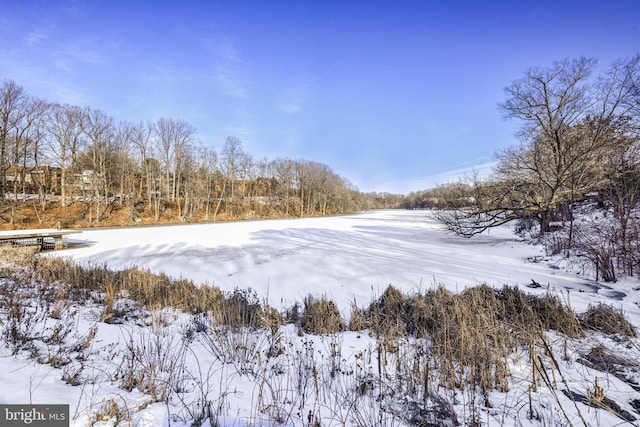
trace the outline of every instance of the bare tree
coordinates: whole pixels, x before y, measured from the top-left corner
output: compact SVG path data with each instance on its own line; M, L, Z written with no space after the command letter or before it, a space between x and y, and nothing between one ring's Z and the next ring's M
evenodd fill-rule
M83 111L78 107L67 105L54 104L48 112L47 125L47 137L46 137L49 159L60 168L60 185L61 205L63 209L67 207L67 190L68 170L71 166L84 143L82 136L82 129L81 125L82 121Z
M363 201L356 196L357 190L327 166L316 162L284 160L256 160L244 150L240 139L231 136L227 138L219 156L214 150L195 148L195 129L185 121L162 118L153 123L117 123L105 112L89 107L82 109L72 105L51 104L30 96L14 82L5 80L0 88L0 214L9 214L11 223L18 212L18 201L32 200L39 220L46 207L47 194L60 195L62 209L68 208L71 196L82 195L80 199L88 208L90 222L100 223L105 215L129 204L139 213L142 199L146 201L146 210L155 212L155 222L159 221L165 209L177 207L179 217L191 218L201 210L206 220L224 210L229 218L250 214L271 216L276 210L287 216L338 213L357 205ZM37 191L41 203L40 209L28 195ZM9 179L8 170L15 166ZM5 197L12 190L13 198ZM131 217L138 215L131 209Z
M15 133L26 111L26 105L28 102L28 96L22 87L10 80L5 80L0 88L0 200L5 200L7 189L7 171L10 166L13 159L9 158L10 145L15 141Z
M133 153L135 146L134 138L135 136L136 126L129 122L119 122L116 126L114 135L113 146L115 153L114 175L118 177L114 184L119 187L117 193L117 199L120 205L130 204L131 201L138 186L136 174L140 171L140 167L136 164L135 157Z
M530 184L526 190L531 192L523 203L532 204L539 218L541 234L549 230L549 212L560 203L570 201L576 192L584 189L584 181L576 180L576 172L592 159L586 158L597 153L604 144L597 128L590 136L574 130L583 122L591 109L593 101L590 97L588 79L596 63L594 59L581 58L576 60L566 60L554 63L548 70L530 69L524 77L505 89L509 98L500 106L507 117L521 120L522 124L520 135L524 145L517 150L507 150L500 160L498 170L499 179L513 177ZM601 121L597 120L597 126L602 125Z
M225 197L225 207L231 211L227 210L227 215L234 215L236 202L235 198L236 194L235 193L240 174L240 167L245 153L242 146L242 141L235 137L229 136L225 141L225 143L221 153L221 163L226 180L229 182L229 186L225 182L224 187L231 187L230 188L230 197Z
M278 188L276 175L277 173L275 161L271 161L265 157L256 163L256 168L257 178L255 184L255 194L260 196L261 209L266 217L270 217L280 204L278 196Z
M256 163L253 158L248 152L244 152L240 158L239 167L239 177L242 181L249 182L255 181L257 177L257 172ZM255 189L248 185L243 185L242 196L245 197L249 197L254 193Z
M46 127L47 113L51 105L44 100L37 98L32 98L29 112L26 116L29 123L23 134L25 141L23 145L24 152L23 159L25 160L24 169L26 169L27 164L31 163L35 169L31 175L31 191L37 190L40 207L43 212L46 208L46 193L51 183L50 168L40 166L40 157L42 149L42 144L46 134ZM35 199L33 202L34 210L40 222L42 222Z
M180 167L185 154L188 150L194 139L195 135L195 128L186 122L179 120L161 118L156 123L155 128L156 143L158 151L162 158L163 166L165 170L165 192L170 201L175 201L178 193Z
M218 169L218 157L217 153L214 149L207 147L201 147L196 157L197 170L196 174L199 184L196 192L202 199L202 204L205 211L204 216L205 221L209 221L211 214L211 208L216 190L216 180ZM215 211L213 217L215 221Z
M40 184L38 171L31 171L28 167L37 165L39 146L43 136L43 118L48 107L46 101L28 96L23 104L23 111L14 128L10 159L13 170L13 181L10 224L14 223L16 208L20 198L23 204L28 202L27 193L33 190L33 184ZM34 199L34 212L38 215L36 203ZM42 200L44 195L39 191Z
M278 189L278 196L284 208L284 215L289 216L290 201L291 197L291 192L294 188L295 161L287 159L282 160L276 160L275 169L275 177L277 181Z
M138 198L142 198L142 193L146 191L147 205L150 208L152 204L153 196L157 190L154 184L156 177L153 173L152 162L148 161L153 157L153 152L152 137L154 133L154 125L150 122L146 123L140 122L133 125L130 130L131 143L136 153L136 157L140 165L143 174L139 183Z
M88 177L92 194L87 198L90 204L89 223L95 216L95 222L99 224L105 207L109 200L110 186L113 180L113 170L116 166L115 131L114 119L101 110L86 108L82 112L82 118L80 126L88 144L87 149L82 159L86 177ZM92 208L95 203L95 215L93 215Z
M615 64L608 74L593 82L588 79L596 63L595 59L582 58L557 62L547 69L533 68L527 71L524 77L515 81L505 89L507 100L499 106L507 117L520 120L520 145L506 149L499 155L493 181L485 184L472 183L476 191L469 207L452 214L442 216L443 221L454 231L465 236L473 235L516 218L531 217L539 222L541 235L550 230L550 214L561 206L567 206L590 189L602 185L604 181L602 166L603 158L612 141L610 137L621 124L626 110L621 109L626 92L617 89L620 85Z
M182 151L179 161L179 175L177 181L176 187L178 214L180 220L185 221L194 216L195 208L199 198L197 194L197 186L199 178L197 175L197 164L195 159L196 147L190 145L187 149Z
M624 116L629 118L629 122L633 133L636 136L640 135L640 54L637 55L626 61L617 61L611 69L609 73L614 93L619 95L618 98L621 99L622 108L625 112Z
M44 117L49 105L43 100L37 98L29 97L24 105L24 111L20 121L14 128L14 134L13 139L14 143L11 156L13 165L21 167L21 178L19 182L22 186L22 192L26 195L26 180L27 166L32 165L37 165L38 161L39 147L43 134ZM19 192L16 179L13 191L15 195Z

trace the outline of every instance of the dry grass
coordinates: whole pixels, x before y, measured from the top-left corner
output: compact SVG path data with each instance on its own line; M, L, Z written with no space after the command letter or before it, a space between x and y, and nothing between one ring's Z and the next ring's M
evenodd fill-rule
M408 318L410 314L410 308L408 304L408 298L400 291L391 285L389 285L378 299L369 305L362 314L361 324L372 331L379 336L383 336L391 332L403 335L415 332L409 326Z
M349 331L360 331L365 329L363 315L362 310L354 303L351 307L350 319L348 327Z
M222 304L210 313L215 323L230 326L234 328L240 328L245 327L258 328L262 326L263 314L263 308L259 301L255 292L250 289L246 290L242 289L235 289L234 291L225 295Z
M363 310L351 310L359 316L352 322L351 329L360 324L368 328L385 343L390 342L389 337L410 336L429 339L431 345L428 351L434 365L440 367L436 381L451 388L464 388L466 384L478 388L486 398L489 390L496 389L504 391L508 388L509 371L507 357L522 345L533 350L536 341L543 331L553 329L572 337L581 336L582 329L577 317L571 308L554 295L548 294L537 296L527 294L516 287L494 288L484 285L467 289L458 295L441 286L425 292L407 296L392 286L388 287L380 297Z
M102 295L100 302L112 306L116 299L126 297L149 309L155 309L171 307L190 313L211 312L219 312L224 306L225 299L221 291L214 287L204 286L198 287L191 281L184 279L172 279L165 275L152 273L148 270L135 267L120 271L112 271L105 265L82 265L65 258L37 256L31 249L0 249L0 268L4 269L4 276L20 280L26 279L47 284L66 284L66 297L78 301L82 301ZM28 275L21 267L29 267Z
M625 337L636 337L636 330L624 314L622 310L600 302L597 306L590 305L585 313L581 313L580 320L584 328L598 331L608 335L619 335Z
M210 311L218 311L223 305L224 298L221 291L217 288L205 286L198 287L192 281L184 279L173 279L163 274L152 273L147 269L140 269L135 267L119 272L115 272L108 280L114 284L117 293L121 293L151 309L160 309L170 307L190 313L206 313Z
M626 359L614 353L602 344L598 344L590 349L587 353L581 355L582 359L581 363L585 363L589 366L603 372L614 372L626 367L633 367L637 365L637 362Z
M496 291L498 299L503 303L499 306L499 314L503 320L508 322L517 328L524 331L536 328L543 330L554 330L573 338L581 337L583 333L578 317L572 308L567 304L563 303L557 295L548 292L542 296L538 296L526 293L516 286L505 286L501 289Z
M331 334L341 332L346 329L345 323L335 303L325 297L319 297L307 296L304 301L304 310L300 320L300 326L305 333L318 334Z
M260 321L260 327L263 328L270 329L273 335L277 332L282 325L283 321L282 315L274 308L266 305L262 311Z
M553 329L570 337L580 337L584 328L596 329L605 333L615 333L627 336L635 336L635 330L620 310L602 304L591 308L578 319L574 311L553 294L548 293L542 296L529 295L517 287L506 286L498 290L485 285L469 288L457 296L443 287L438 287L423 294L407 295L390 285L379 298L363 310L353 307L349 328L356 331L367 327L380 337L389 333L422 337L439 335L445 323L448 334L457 333L472 323L488 330L503 328L523 332L536 328L543 330ZM109 306L119 297L126 297L152 310L170 307L191 313L208 313L215 323L234 326L269 327L282 322L282 318L272 310L265 316L266 308L251 290L237 290L227 294L212 286L197 286L190 280L173 278L135 267L120 271L112 271L104 265L80 265L69 259L54 257L38 257L30 248L0 248L0 268L31 267L31 278L46 283L66 283L67 298L84 299L98 292L110 301ZM320 298L310 296L305 299L302 314L297 304L286 313L285 322L299 324L304 331L311 333L335 333L346 329L345 323L335 303L324 297ZM11 276L7 269L5 276Z
M363 309L352 306L351 330L368 329L379 338L375 356L378 374L386 376L391 368L412 394L421 393L422 399L430 399L430 384L450 389L477 390L489 406L489 391L494 390L507 391L510 375L507 358L521 347L528 348L531 355L536 352L536 341L545 329L555 329L569 336L578 336L582 329L573 310L553 295L531 296L512 286L496 290L488 286L476 286L456 295L441 285L425 293L407 295L390 285L379 298ZM262 328L271 330L270 338L259 343L270 356L282 353L278 330L284 320L278 311L261 303L254 291L237 289L227 294L208 286L198 287L189 280L172 278L134 267L121 271L111 271L105 265L85 266L55 257L22 256L20 262L33 268L32 277L39 283L59 283L69 298L93 298L105 306L103 321L113 321L126 316L119 308L118 301L126 299L148 309L172 308L195 314L206 315L210 322L212 348L221 350L216 353L229 358L239 348L251 348L257 342L253 330ZM285 313L285 321L294 323L308 334L334 334L346 330L345 322L336 304L325 297L306 296L301 307L297 304ZM240 358L242 372L249 372L254 351L245 359ZM410 337L417 340L415 347L402 344ZM60 299L66 296L57 294L55 298Z
M579 337L583 332L578 318L572 309L556 296L548 293L542 296L528 294L516 287L505 286L501 289L495 289L486 285L482 285L469 288L460 294L454 294L442 286L430 290L424 294L406 295L390 285L380 297L359 313L362 317L362 324L381 336L390 329L399 334L406 334L418 336L431 336L441 328L444 319L455 319L459 312L461 323L472 319L488 327L494 324L508 323L509 327L523 331L538 328L545 330L552 329L572 337Z
M34 261L34 255L37 250L33 247L17 247L9 245L0 245L0 268L8 268L18 266L31 266Z

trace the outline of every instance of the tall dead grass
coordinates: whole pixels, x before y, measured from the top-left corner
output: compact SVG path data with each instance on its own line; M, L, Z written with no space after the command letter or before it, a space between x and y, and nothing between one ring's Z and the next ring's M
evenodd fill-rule
M429 355L434 365L440 367L436 381L452 388L463 388L467 385L478 387L485 397L494 388L505 392L508 387L509 370L507 358L523 346L533 350L536 341L543 331L552 329L571 337L579 337L583 332L579 319L572 309L556 296L548 293L541 296L530 295L515 287L504 286L501 290L480 284L456 295L441 285L422 294L406 295L391 285L365 309L357 311L357 322L369 329L384 342L390 342L390 337L409 336L426 339L429 344L423 352ZM392 348L386 345L385 350Z
M484 285L470 288L457 295L440 286L423 293L405 294L391 285L365 309L353 308L349 329L355 330L368 329L380 336L390 333L397 335L436 338L441 336L462 337L474 330L485 335L494 331L505 336L517 336L536 330L555 330L570 337L579 337L587 327L601 330L613 321L618 332L634 337L635 331L624 325L624 314L598 307L592 308L579 319L573 310L556 295L549 293L539 296L529 294L514 285L497 289ZM227 294L213 286L197 286L192 281L182 278L176 279L135 267L113 272L105 265L83 265L66 258L37 256L31 248L0 248L0 267L7 277L19 275L24 280L24 267L30 269L29 278L44 283L64 283L68 297L82 299L100 293L103 299L128 298L150 309L174 308L191 313L208 313L216 323L235 326L268 327L283 321L298 324L305 332L323 334L337 333L346 329L346 324L335 303L325 297L306 296L302 309L297 304L282 317L260 302L254 291L237 289Z
M111 270L105 264L91 265L83 265L66 258L37 256L33 250L21 249L4 250L0 247L0 269L6 270L3 277L12 277L17 280L35 281L46 284L64 284L65 298L81 301L93 299L106 306L103 320L111 321L123 314L113 307L120 298L130 300L150 310L171 308L194 314L205 313L217 324L235 327L273 328L281 326L282 319L278 312L260 302L254 291L239 289L226 293L213 286L197 286L190 280L182 278L175 279L163 274L153 273L147 269L133 267L118 271Z
M601 304L578 316L556 293L532 295L515 286L495 288L480 284L455 294L442 285L421 293L404 293L391 285L365 308L352 307L349 329L355 331L367 330L378 339L374 345L355 358L362 362L361 368L344 375L355 382L346 389L356 405L365 394L376 401L385 401L392 413L411 420L416 425L427 425L434 402L440 402L439 390L463 390L475 399L484 399L484 406L491 406L489 398L491 390L508 391L510 380L509 361L527 353L532 369L531 388L545 378L544 354L550 352L544 337L547 330L554 330L570 338L581 337L586 329L635 337L635 330L620 310ZM105 306L103 321L121 317L119 301L131 301L150 310L172 308L195 314L200 323L194 326L190 336L200 333L211 352L220 360L237 365L238 373L261 377L265 357L277 365L285 366L285 347L280 328L283 322L295 324L308 334L330 335L345 331L347 326L336 304L326 297L307 296L301 305L297 303L283 314L259 300L254 291L238 289L229 292L137 268L113 271L103 265L80 265L67 259L41 256L22 249L18 252L0 250L0 268L5 277L16 279L0 285L0 307L6 314L2 323L2 338L17 351L28 349L31 325L40 322L41 313L63 313L68 299L92 299ZM183 348L160 340L148 355L143 350L150 337L132 340L120 371L124 389L140 388L160 401L167 398L176 368L164 361L183 356ZM343 372L340 345L337 341L330 344L331 367L326 378L320 381L312 346L299 351L299 377L305 380L305 394L314 386L317 400L322 384L337 384ZM39 312L32 310L28 299L16 299L25 292L15 287L23 286L41 295L43 307ZM399 409L402 403L385 390L392 388L396 396L410 396L416 406L414 412ZM54 343L49 346L52 361L64 360L58 355L69 347ZM437 412L454 416L444 403L437 403ZM157 353L167 355L162 359L150 358ZM467 422L474 425L478 422L473 415Z
M625 337L637 337L635 327L629 321L624 314L622 310L603 303L595 305L590 305L586 311L580 315L580 321L585 328L598 331L608 335L617 335Z
M23 247L16 247L8 245L0 245L0 269L13 269L17 267L31 266L35 259L34 255L36 251L36 248L27 246Z
M344 320L336 304L332 301L325 297L316 297L309 295L304 300L304 310L300 320L300 326L303 331L314 334L332 334L344 331L346 328Z

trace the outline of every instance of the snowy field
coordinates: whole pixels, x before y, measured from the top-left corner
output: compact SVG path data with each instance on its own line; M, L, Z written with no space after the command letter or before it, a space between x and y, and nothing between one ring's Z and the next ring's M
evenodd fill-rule
M569 289L590 294L572 301L578 311L601 296L624 300L624 292L583 279L580 275L550 268L548 264L527 261L544 255L543 247L526 244L512 233L509 227L501 227L469 240L446 233L429 211L391 210L368 212L348 216L306 219L279 220L100 230L84 230L82 234L71 236L70 242L85 243L86 247L55 253L84 262L104 263L115 269L136 265L173 276L191 279L197 284L211 284L229 292L237 288L252 288L261 299L267 298L270 305L280 308L289 306L309 294L326 296L338 303L344 315L348 315L350 304L356 302L358 306L366 306L390 284L406 292L425 290L440 283L454 291L461 291L466 287L484 283L494 286L537 283L559 290ZM624 308L634 310L635 304Z
M384 401L396 415L381 411L383 386L402 387L393 379L403 353L420 346L409 337L398 352L388 354L381 369L379 341L363 332L346 332L328 337L301 334L290 324L271 334L242 331L223 336L201 332L192 316L171 312L151 313L122 325L100 322L101 307L95 305L68 310L75 328L70 339L77 340L71 362L61 368L36 362L23 353L12 355L8 349L0 350L0 404L23 403L70 404L71 426L175 426L206 425L232 426L311 425L334 426L394 426L411 425L400 417L413 407L407 397L384 395ZM483 282L492 286L517 285L531 293L542 294L550 291L569 303L578 313L601 301L621 308L635 326L640 326L637 281L630 279L610 285L583 278L579 267L570 272L553 267L554 259L545 259L542 248L523 241L506 225L469 240L449 235L427 211L375 211L340 217L135 228L86 230L70 239L77 248L47 254L72 258L80 262L105 263L114 270L135 265L229 291L250 288L275 308L284 309L308 295L326 296L336 302L346 318L353 303L364 308L390 284L406 292L426 291L441 283L456 293ZM527 357L508 355L511 377L508 392L490 391L488 407L475 390L447 390L435 385L433 391L450 404L462 426L472 421L487 426L639 425L640 389L640 349L638 338L625 341L593 333L584 339L568 341L551 331L548 340L560 364L556 370L542 348L539 362L557 386L548 388L544 382L531 391L532 368ZM136 388L123 388L124 375L147 363L174 388L166 403ZM634 365L625 366L625 373L606 373L577 362L581 355L601 346ZM572 398L596 389L596 377L607 398L618 403L625 416L589 406ZM95 337L88 348L78 350L77 342L83 342L93 329ZM51 318L37 328L53 328L57 323ZM276 340L280 353L266 357ZM215 416L203 419L208 407ZM539 288L528 288L532 281L543 285ZM147 358L133 358L134 351Z

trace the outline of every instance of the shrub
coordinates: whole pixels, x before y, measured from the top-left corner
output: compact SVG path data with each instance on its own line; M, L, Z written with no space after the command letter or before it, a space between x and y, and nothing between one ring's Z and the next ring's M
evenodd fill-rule
M498 313L502 320L509 322L514 327L521 331L526 331L536 327L545 330L555 330L574 338L582 336L582 329L578 318L572 308L562 302L556 295L547 293L541 297L526 293L516 286L504 286L501 290L496 290L497 296L501 303Z
M121 388L130 391L136 388L141 392L149 395L154 402L167 402L172 392L180 387L180 382L184 380L182 373L184 366L184 358L187 344L176 335L168 335L159 327L152 327L150 331L144 330L136 337L132 331L128 331L128 339L125 350L115 376Z
M461 294L454 294L443 286L439 286L425 293L407 296L392 286L388 287L380 298L362 310L363 324L371 329L384 339L408 335L418 338L427 338L429 343L426 352L438 368L438 383L452 388L463 387L465 383L479 388L488 400L488 390L496 389L504 391L508 388L509 367L506 358L512 348L522 345L530 346L544 330L553 329L573 337L581 336L582 331L579 321L573 310L552 293L541 296L529 295L517 288L506 286L501 289L495 289L485 284L466 289Z
M33 286L23 285L13 281L0 285L0 308L4 313L0 321L2 340L7 343L13 354L17 354L20 350L30 350L35 357L38 353L35 343L41 336L38 326L42 324L48 316L48 306L46 300L41 297L42 290Z
M198 287L191 281L183 278L173 279L163 274L155 274L146 269L134 267L119 271L112 271L104 265L80 265L69 259L53 257L38 257L34 275L36 279L46 283L61 282L69 285L68 292L78 300L86 298L94 291L102 293L109 301L112 307L115 299L124 294L128 298L151 309L160 309L170 307L192 313L199 313L211 311L218 312L224 305L224 298L222 292L214 287L204 286ZM117 313L107 313L109 317Z
M301 319L300 306L298 302L296 301L291 307L286 310L285 315L285 323L290 324L299 325Z

